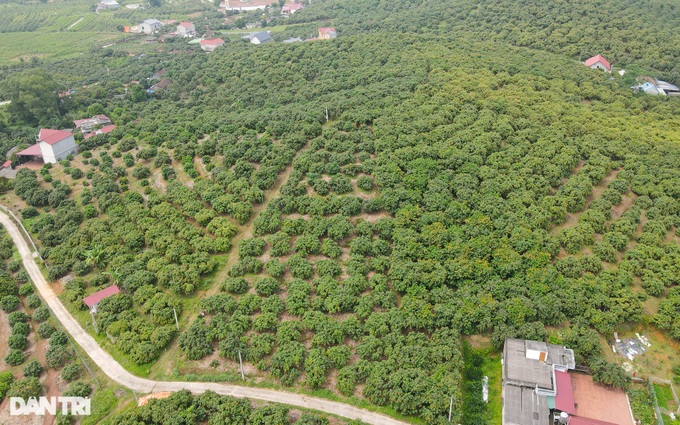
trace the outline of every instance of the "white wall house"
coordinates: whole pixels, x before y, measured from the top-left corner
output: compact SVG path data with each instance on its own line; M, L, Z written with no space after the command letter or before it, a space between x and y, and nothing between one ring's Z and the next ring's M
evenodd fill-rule
M162 24L159 20L155 19L146 19L140 26L141 31L146 34L152 34L158 31L158 30L162 25Z
M196 32L194 24L191 22L180 22L180 23L177 27L177 31L178 35L180 35L184 37L192 37L194 36Z
M62 130L41 129L38 138L38 142L44 163L55 163L66 158L69 154L73 154L77 153L77 146L75 142L73 134L71 132Z
M584 65L589 67L593 69L599 69L604 71L611 72L611 64L602 56L598 54L598 55L590 58L584 62Z

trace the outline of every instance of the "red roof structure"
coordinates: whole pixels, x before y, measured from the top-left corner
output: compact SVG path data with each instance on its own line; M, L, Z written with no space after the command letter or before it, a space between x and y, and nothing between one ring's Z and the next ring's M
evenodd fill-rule
M224 40L223 40L220 38L215 38L213 39L205 39L200 41L200 44L203 45L215 45L220 46L224 44Z
M180 21L179 26L189 29L190 27L194 25L190 22L181 22Z
M33 156L42 157L42 152L38 143L35 144L21 151L16 154L18 156Z
M334 32L336 32L335 28L333 27L323 27L318 29L319 33L322 34Z
M116 126L112 124L103 127L99 129L94 132L90 133L84 135L84 139L88 139L96 135L102 134L106 134L114 130Z
M12 162L11 160L9 160L5 161L2 165L1 167L0 165L0 169L6 168L10 166Z
M566 372L555 370L555 376L556 394L554 398L555 400L555 407L559 410L574 415L576 412L574 401L574 397L570 374Z
M41 129L38 136L39 140L48 144L53 145L69 137L73 136L72 132L61 130L45 129Z
M109 287L94 293L83 299L84 303L90 308L95 306L102 300L109 297L121 292L117 285L113 285Z
M617 425L617 424L609 422L594 419L575 416L570 416L567 423L569 425Z
M611 65L604 57L599 54L595 56L590 58L584 62L584 65L588 66L592 66L598 62L602 63L607 69L607 70L611 71Z

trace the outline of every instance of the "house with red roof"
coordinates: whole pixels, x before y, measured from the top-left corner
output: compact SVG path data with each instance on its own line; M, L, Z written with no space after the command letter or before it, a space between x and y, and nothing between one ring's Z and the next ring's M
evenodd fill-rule
M178 26L177 27L177 34L182 36L185 37L191 37L195 36L196 32L195 25L191 22L180 22Z
M215 50L215 49L224 45L224 41L220 38L215 38L211 39L205 39L200 41L200 43L201 49L207 52L211 52Z
M80 129L84 135L104 126L112 123L108 116L101 114L94 116L90 118L75 120L73 121L77 129Z
M295 12L304 8L304 5L300 3L294 3L290 4L287 4L282 7L281 11L281 15L285 15L285 16L294 14Z
M83 301L89 309L92 314L96 313L96 309L99 302L104 299L120 293L121 291L117 285L113 285L94 293L84 298Z
M31 158L40 158L45 163L55 163L66 158L69 154L73 154L77 153L77 146L75 142L72 130L41 129L37 137L37 143L34 145L17 153L17 157Z
M625 392L619 389L612 389L594 383L592 376L576 372L574 351L566 347L539 341L523 340L509 338L505 341L502 364L502 425L509 425L620 425L634 425L635 423Z
M105 134L106 134L112 131L116 128L116 126L112 124L105 126L95 130L95 131L85 134L84 135L84 139L88 139L96 135Z
M584 65L593 69L600 69L611 73L611 64L602 56L599 54L595 56L588 59L584 62Z
M318 29L318 39L333 39L337 37L337 33L335 28L333 27L323 27Z

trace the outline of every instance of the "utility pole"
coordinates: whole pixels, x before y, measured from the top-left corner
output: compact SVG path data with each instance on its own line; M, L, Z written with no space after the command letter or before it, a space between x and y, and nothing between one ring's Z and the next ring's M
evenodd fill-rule
M174 317L178 331L179 331L180 328L179 327L177 315L176 310L173 306Z
M451 422L452 414L453 394L450 400L450 406L448 418L448 422Z
M325 110L325 114L326 122L330 121L329 120L329 115L328 108L326 105Z
M239 348L238 352L240 367L241 374L243 382L245 379L243 367L241 354L241 350Z

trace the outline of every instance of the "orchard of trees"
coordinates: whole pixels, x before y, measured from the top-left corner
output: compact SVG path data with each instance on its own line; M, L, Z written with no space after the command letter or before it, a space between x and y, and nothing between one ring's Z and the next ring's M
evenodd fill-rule
M653 45L629 38L624 27L607 39L587 33L593 2L579 2L568 13L589 12L555 27L527 18L534 10L543 11L547 23L559 8L556 4L489 8L470 13L477 5L440 12L443 3L379 5L356 3L362 15L352 23L340 0L312 4L289 22L332 17L342 36L334 41L261 46L231 45L210 55L153 54L133 59L112 56L48 65L69 83L101 81L61 102L62 122L100 109L119 126L114 132L80 141L79 155L38 171L20 170L13 188L28 228L38 238L51 280L68 276L63 297L76 309L85 295L115 283L124 293L101 302L97 325L134 364L152 364L175 342L185 364L238 362L239 352L254 374L286 385L329 390L346 397L358 397L432 424L445 423L451 395L458 413L478 365L465 363L460 339L467 335L486 334L498 350L507 336L543 340L549 337L575 349L578 363L591 365L601 383L618 387L628 384L620 370L601 361L600 335L609 335L623 324L649 322L680 340L679 260L680 196L679 101L640 96L573 60L581 51L617 51L617 60L658 70L675 82L675 62L654 58ZM142 81L162 67L174 83L165 91L118 98L131 78ZM176 408L161 403L125 415L126 422L167 415ZM202 398L177 395L180 412L197 403L188 421L206 421ZM480 417L468 411L453 420L476 424ZM177 333L173 311L187 324ZM15 301L9 292L0 304L11 308ZM663 30L658 39L676 39L675 33ZM205 315L182 308L197 303ZM465 31L483 20L479 34ZM254 414L243 406L243 423ZM600 11L611 20L610 3ZM100 66L113 63L110 75ZM656 19L648 27L666 26Z

